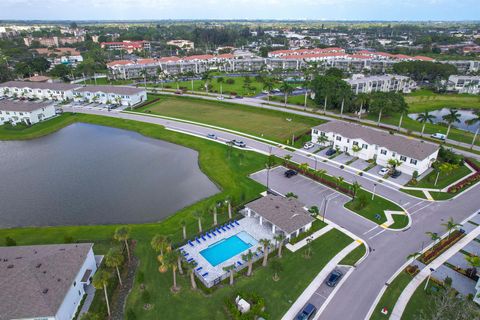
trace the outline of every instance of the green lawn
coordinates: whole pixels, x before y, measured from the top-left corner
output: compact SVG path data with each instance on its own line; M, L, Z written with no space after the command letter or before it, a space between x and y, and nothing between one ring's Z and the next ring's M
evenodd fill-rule
M209 101L199 99L183 97L170 97L162 96L159 102L149 106L137 109L136 111L167 116L219 126L235 130L284 143L292 139L293 135L298 136L309 132L310 128L322 123L322 120L276 111L269 110L223 102Z
M428 90L418 90L406 96L405 99L409 106L409 113L418 113L426 111L431 111L444 108L471 109L480 109L480 96L476 95L462 94L438 94Z
M399 190L403 192L404 192L413 196L424 199L427 199L425 195L422 191L417 190L401 189Z
M411 280L413 279L411 275L403 271L390 283L390 284L385 291L370 318L370 320L379 320L388 319L390 316L390 314L393 310L395 304L402 292ZM382 315L381 310L385 307L388 309L389 313L388 315Z
M49 120L35 124L35 125L27 127L23 125L18 125L14 127L8 125L4 125L0 126L0 140L26 140L36 138L43 136L60 129L76 121L76 119L73 115L68 113L65 113L61 115Z
M409 320L413 320L418 319L423 310L427 316L431 316L432 309L429 306L429 302L432 296L431 290L434 286L438 290L444 290L441 286L430 280L428 285L427 290L424 290L426 280L424 280L421 285L417 288L412 296L409 301L406 307L402 316L402 319Z
M158 265L153 252L148 243L141 243L135 253L143 257L140 269L145 275L145 285L151 296L154 306L152 310L146 312L142 307L142 294L137 282L128 300L127 309L132 308L137 319L158 319L160 312L163 319L229 319L224 309L224 302L226 298L234 298L237 291L250 292L257 294L265 299L266 311L269 315L268 319L280 319L296 299L311 281L326 264L331 259L342 249L351 243L352 239L336 230L332 230L311 243L313 255L308 259L303 258L306 247L295 253L284 251L284 257L279 260L283 269L280 273L280 281L276 282L272 281L272 272L270 268L256 267L252 278L238 277L234 286L222 286L215 290L212 294L206 295L199 291L192 291L189 286L189 280L185 277L179 277L179 283L182 288L179 294L172 295L168 288L172 285L171 272L162 275L157 271Z
M98 85L125 85L132 84L133 82L133 80L111 80L107 78L97 78L96 81L96 83L94 79L87 80L86 79L85 84L91 85L95 85L95 83ZM83 84L83 82L80 83Z
M366 253L366 246L363 244L361 244L348 254L345 258L341 260L339 264L342 265L347 265L352 266L356 264Z
M214 78L209 82L211 86L209 92L214 93L220 93L220 83L222 86L223 94L228 95L232 93L239 95L246 96L253 96L258 94L262 92L264 84L256 80L255 77L250 77L251 82L249 86L245 86L245 77L231 77L223 76L224 81L221 83L218 82L218 78ZM206 92L205 87L205 80L193 80L193 87L194 91ZM192 81L178 81L178 87L183 88L189 91L193 90L192 89ZM177 82L171 82L163 85L164 88L168 88L177 89ZM276 88L281 86L281 82L276 82L275 84ZM227 83L227 79L234 82L231 84ZM156 87L160 87L161 85L157 83Z
M306 105L305 104L305 96L303 95L294 95L296 96L291 95L293 96L288 96L287 101L288 104L292 104L302 106ZM272 101L284 103L284 96L271 96L269 101ZM315 103L312 99L308 98L307 99L307 107L313 108L317 106ZM264 98L265 101L268 98Z
M434 185L437 174L436 172L432 171L415 185L407 185L409 186L421 188L428 188L441 189L453 183L471 173L471 170L466 167L467 166L462 165L448 175L440 173L438 180L436 185Z

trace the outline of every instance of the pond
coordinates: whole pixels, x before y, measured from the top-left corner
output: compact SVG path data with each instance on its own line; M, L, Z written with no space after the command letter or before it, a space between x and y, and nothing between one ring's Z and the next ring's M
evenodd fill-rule
M0 227L109 224L124 223L142 223L159 221L171 215L180 209L218 192L216 185L198 168L198 152L181 146L146 137L134 132L107 127L77 123L45 137L29 141L16 141L0 142L1 165L0 170Z
M469 131L474 133L480 126L480 123L475 124L470 126L465 123L465 121L476 117L473 110L465 110L459 109L458 111L460 115L460 122L454 123L453 126L463 130ZM444 109L435 110L428 113L432 115L436 118L433 121L433 123L446 122L441 118L449 113L449 108L442 108ZM410 119L416 120L419 113L413 113L408 115Z

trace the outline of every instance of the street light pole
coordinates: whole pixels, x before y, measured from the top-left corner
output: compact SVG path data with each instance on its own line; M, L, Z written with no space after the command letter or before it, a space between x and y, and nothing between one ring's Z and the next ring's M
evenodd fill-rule
M427 279L424 289L424 291L427 289L428 285L431 275L431 273L435 271L433 268L430 268L430 272L431 271Z
M314 156L315 164L315 172L317 169L317 158L318 157Z
M325 203L323 212L323 216L322 221L325 222L326 208L327 210L328 199L326 196L324 199Z
M376 188L377 184L375 182L374 185L372 196L372 200L374 200Z

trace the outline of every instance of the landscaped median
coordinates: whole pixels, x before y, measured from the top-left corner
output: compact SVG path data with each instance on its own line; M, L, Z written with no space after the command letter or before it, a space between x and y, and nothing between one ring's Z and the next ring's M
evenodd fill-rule
M377 195L372 198L372 193L361 188L361 184L350 184L346 182L340 177L334 177L327 174L326 171L316 171L303 164L300 165L290 161L284 160L284 166L290 169L296 170L311 179L329 187L352 198L345 206L348 209L377 224L381 225L386 228L393 229L402 229L408 226L410 218L401 207L387 199ZM390 225L386 225L388 218L384 211L394 212L399 214L392 214L393 223Z

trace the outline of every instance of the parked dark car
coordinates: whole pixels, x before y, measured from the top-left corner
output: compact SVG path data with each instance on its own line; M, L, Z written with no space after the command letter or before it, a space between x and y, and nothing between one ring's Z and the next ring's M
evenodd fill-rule
M395 170L391 175L392 178L398 178L402 173L399 171Z
M335 270L331 272L326 282L327 285L331 287L335 287L343 275L343 273L337 270Z
M286 171L285 170L284 175L285 177L289 178L298 174L298 172L294 170L290 169Z
M295 319L298 320L308 320L313 318L317 311L316 307L309 303L309 304L306 305L299 314L298 313Z
M335 154L336 152L336 150L331 148L332 149L327 150L326 155L327 156L331 156Z

